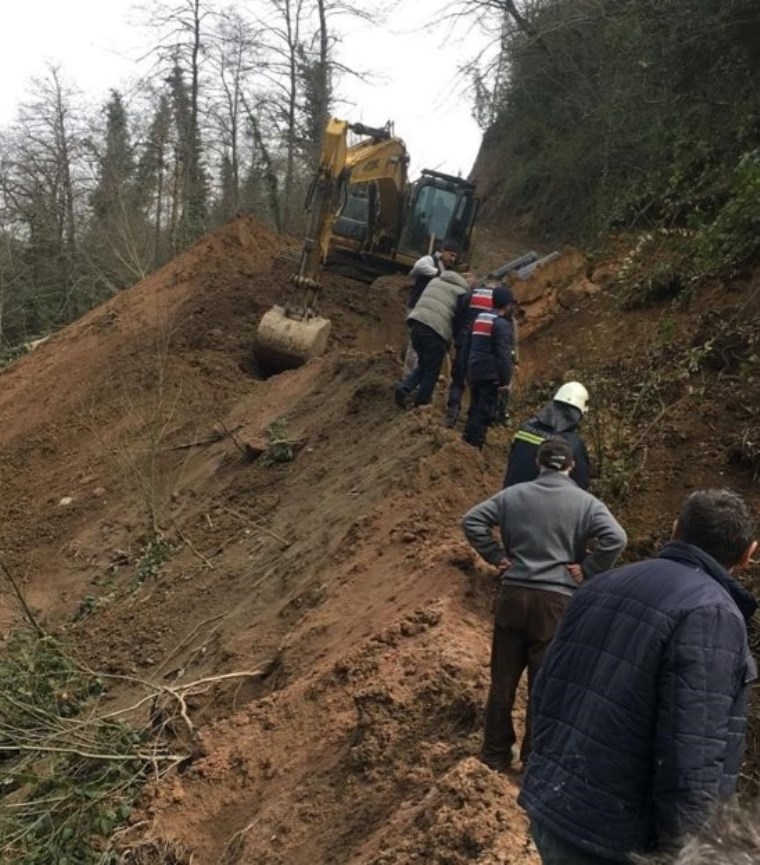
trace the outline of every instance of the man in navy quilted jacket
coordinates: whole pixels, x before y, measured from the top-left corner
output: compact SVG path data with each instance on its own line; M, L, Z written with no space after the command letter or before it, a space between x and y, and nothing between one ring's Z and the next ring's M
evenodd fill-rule
M545 865L596 865L627 860L632 853L666 852L706 822L714 804L734 793L743 751L747 710L747 685L758 676L747 642L747 624L757 608L757 601L731 577L747 564L756 547L753 519L744 501L730 490L695 491L686 499L674 527L673 540L664 546L658 557L601 574L584 584L570 601L538 678L532 696L532 749L519 800L531 818L531 831Z

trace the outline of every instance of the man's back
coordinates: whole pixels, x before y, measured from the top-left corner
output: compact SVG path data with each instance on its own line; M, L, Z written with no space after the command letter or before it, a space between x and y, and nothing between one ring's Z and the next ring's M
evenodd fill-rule
M544 440L554 437L562 438L569 444L573 451L575 465L571 476L582 489L588 489L590 482L590 466L588 454L584 443L576 431L582 414L571 406L549 401L538 413L522 424L514 437L502 486L507 487L535 479L538 473L535 462L538 448Z
M513 563L503 577L513 584L549 588L564 586L569 594L577 585L567 571L566 564L588 560L590 568L589 576L612 565L625 543L625 534L604 505L592 495L582 490L566 475L556 472L542 472L536 480L509 488L501 493L505 500L505 513L502 525L502 537ZM596 539L601 548L593 556L587 556L587 546L590 539Z
M422 293L416 305L408 317L408 321L417 321L429 327L450 344L456 332L462 324L466 310L466 303L469 286L464 277L454 271L446 271L442 275L431 280Z
M622 859L625 853L646 850L700 823L709 802L734 790L741 752L746 681L755 674L746 641L746 628L727 573L708 555L692 545L673 542L663 549L661 557L597 576L576 594L561 624L534 691L533 750L519 800L533 818L566 841L596 855Z
M592 495L582 490L563 472L543 470L536 480L503 490L470 510L463 518L463 528L469 541L485 560L496 564L505 553L512 562L502 576L502 583L573 594L576 584L565 565L580 562L585 576L592 576L611 566L624 547L626 539L625 533L604 504ZM499 525L501 543L493 538L490 528ZM592 538L597 543L594 552L588 554L587 545Z

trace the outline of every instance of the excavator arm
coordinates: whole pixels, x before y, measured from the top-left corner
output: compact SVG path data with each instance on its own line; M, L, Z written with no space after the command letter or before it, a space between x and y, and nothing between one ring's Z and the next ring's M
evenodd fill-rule
M373 199L361 238L350 241L358 250L372 252L376 238L381 235L385 225L397 238L406 189L409 158L403 141L393 136L390 124L377 129L332 118L326 127L318 166L307 197L308 225L297 272L290 279L303 292L299 303L273 307L261 318L255 340L255 354L261 368L267 372L277 372L300 365L310 358L322 354L326 348L331 321L320 316L318 310L321 274L329 253L337 221L341 219L341 212L353 189L369 191ZM348 146L348 131L364 136L356 145Z
M292 312L306 319L315 314L320 287L321 272L329 253L336 221L340 218L341 208L351 186L361 184L375 184L380 193L371 214L364 242L370 252L376 228L375 222L385 223L395 230L399 223L399 214L406 185L409 159L404 142L392 135L390 124L380 129L354 124L333 118L329 121L325 132L319 164L310 188L306 203L309 219L297 273L292 276L293 283L306 291L302 307ZM349 148L347 140L349 130L365 137Z

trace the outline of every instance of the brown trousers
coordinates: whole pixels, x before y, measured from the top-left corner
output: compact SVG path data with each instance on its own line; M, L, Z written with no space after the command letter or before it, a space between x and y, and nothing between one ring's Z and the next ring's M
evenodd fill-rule
M485 712L485 734L481 757L484 763L495 769L504 770L512 763L511 750L516 741L512 713L518 684L523 673L527 667L529 694L546 652L570 597L557 592L519 587L502 587L495 604L495 618L491 657L491 684ZM520 757L523 763L527 760L530 750L531 719L529 705L526 712L525 733L520 750Z

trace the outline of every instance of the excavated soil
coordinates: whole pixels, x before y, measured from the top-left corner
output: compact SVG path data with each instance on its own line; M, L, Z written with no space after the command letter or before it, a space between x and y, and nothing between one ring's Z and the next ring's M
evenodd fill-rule
M403 278L370 287L329 276L322 308L334 325L328 354L297 369L264 380L250 350L257 320L272 302L287 295L288 244L251 219L242 218L203 240L181 257L56 335L0 376L2 555L34 611L95 670L161 686L212 678L188 699L188 716L198 733L184 767L147 790L123 844L142 851L140 862L246 863L250 865L536 863L512 779L489 771L476 760L487 680L494 570L477 561L461 537L457 521L468 507L499 488L510 432L496 429L480 454L441 424L441 406L401 413L391 399L404 335ZM640 417L642 439L615 508L631 531L634 554L649 552L666 533L680 496L695 485L731 484L760 506L753 465L736 456L737 432L758 403L758 384L742 372L748 349L731 370L700 365L696 372L658 378L658 403ZM521 417L567 373L585 377L601 421L623 422L602 404L612 385L635 390L652 363L682 363L651 350L662 307L622 314L612 293L589 278L585 261L572 251L544 279L544 290L526 285L521 371L514 389L513 417ZM748 280L728 299L715 287L672 324L672 344L695 339L720 303L743 325L757 315L758 281ZM293 461L270 464L255 455L273 424L296 452ZM20 617L7 592L0 609L6 629ZM607 436L597 455L606 466L619 457ZM112 689L113 705L124 705L131 693L128 683ZM511 257L493 246L484 270ZM609 470L596 483L608 492Z

